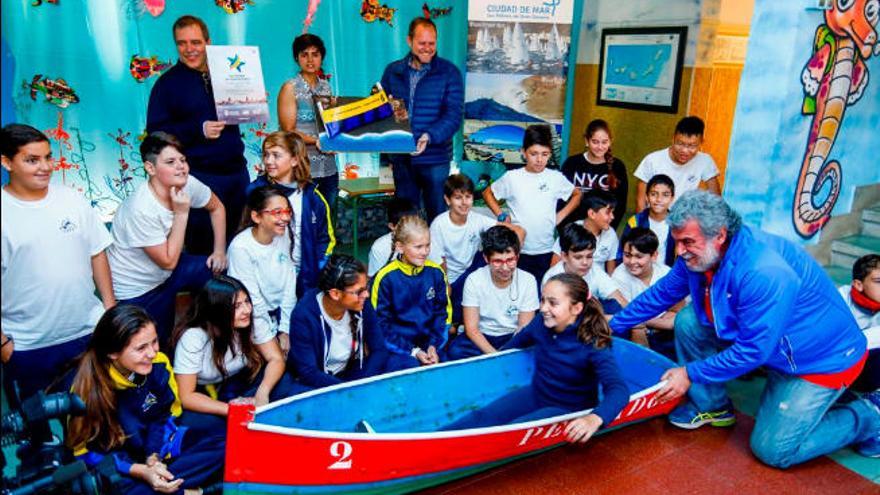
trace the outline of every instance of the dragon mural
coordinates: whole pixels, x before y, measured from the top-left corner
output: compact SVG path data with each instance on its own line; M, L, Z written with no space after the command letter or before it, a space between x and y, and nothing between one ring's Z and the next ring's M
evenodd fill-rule
M839 196L842 177L840 162L828 158L835 141L847 106L855 104L861 97L868 83L868 70L865 62L873 55L880 55L876 28L880 14L880 0L834 0L833 6L825 12L825 23L819 26L816 32L812 56L800 74L805 94L802 114L814 115L794 197L793 222L797 233L804 238L810 238L825 225ZM820 202L819 195L826 183L830 186L828 193Z

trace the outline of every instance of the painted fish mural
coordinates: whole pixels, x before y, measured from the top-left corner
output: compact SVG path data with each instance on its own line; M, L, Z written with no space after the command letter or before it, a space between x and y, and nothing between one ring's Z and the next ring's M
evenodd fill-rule
M160 74L172 65L170 62L161 62L156 55L149 57L143 57L135 54L131 56L130 65L130 71L133 78L140 83L152 76Z
M77 103L80 101L74 90L68 85L64 79L51 79L40 74L36 74L32 79L30 83L25 82L25 87L29 89L31 99L36 101L38 93L44 93L46 101L61 108L66 108L71 104Z
M813 46L813 54L802 71L801 78L805 94L802 111L803 115L814 115L794 197L793 220L796 232L803 238L812 238L827 222L840 193L842 177L840 162L828 159L847 107L859 101L869 81L866 60L873 55L880 55L876 28L880 14L880 0L834 0L832 8L825 13L825 23L818 27ZM820 202L818 197L827 183L829 191Z

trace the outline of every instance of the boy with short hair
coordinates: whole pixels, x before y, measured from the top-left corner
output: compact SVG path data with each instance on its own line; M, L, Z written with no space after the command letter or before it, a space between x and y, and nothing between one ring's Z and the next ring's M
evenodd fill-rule
M565 272L581 276L586 282L592 294L600 300L607 315L615 313L627 305L628 301L622 293L616 282L602 270L594 268L594 255L597 245L596 236L577 223L573 223L565 226L558 241L560 250L561 261L552 266L545 274L541 284L542 288L553 275Z
M672 238L671 231L666 220L671 205L675 197L675 185L671 178L664 174L656 174L647 183L647 208L629 218L625 226L621 237L625 237L630 230L637 227L650 228L656 235L659 242L657 252L663 255L663 263L670 268L675 261L675 243ZM618 264L623 260L623 243L618 246L617 259Z
M450 344L447 353L450 359L458 359L495 352L511 339L514 333L530 322L539 306L536 282L531 274L517 267L520 245L519 236L506 225L495 225L481 234L482 252L486 265L472 272L467 278L464 284L462 300L465 333L456 337Z
M443 186L443 196L448 209L436 217L430 226L431 240L431 250L430 259L442 266L446 272L450 290L451 303L453 308L453 324L462 322L461 304L464 285L468 275L485 264L484 256L480 254L481 235L492 227L501 224L494 218L472 212L475 187L471 179L465 174L454 174L447 178ZM524 236L523 228L508 222L503 223L519 237L521 243Z
M105 251L111 241L110 235L94 210L84 198L71 189L49 183L54 166L49 139L37 129L24 124L10 124L0 129L0 156L3 168L9 172L9 183L0 191L2 235L2 313L0 329L1 356L4 364L3 383L9 400L15 405L12 383L17 383L22 400L44 388L58 377L69 362L84 351L93 329L105 309L115 305L109 267ZM101 299L95 296L96 287Z
M658 248L659 242L656 235L652 230L642 227L635 227L627 232L622 238L621 243L623 255L623 265L617 267L612 276L613 280L618 283L625 298L629 301L633 301L648 288L656 283L670 271L670 267L658 262ZM678 310L684 305L682 301L676 306L645 323L647 338L650 347L670 357L675 360L675 350L671 331L674 327L674 320ZM654 330L668 330L671 332L658 334ZM646 331L643 327L640 331Z
M156 323L160 345L165 346L174 324L176 296L178 292L199 290L211 278L211 271L218 273L226 269L226 220L224 207L216 195L198 179L189 175L189 167L180 142L172 135L162 132L153 132L146 137L139 147L148 179L123 202L114 216L111 231L114 243L108 251L115 294L120 303L134 304L143 307ZM184 237L191 208L205 208L209 214L213 230L214 250L210 256L199 256L183 253Z
M720 186L717 178L719 171L711 156L700 151L705 127L704 123L699 117L689 116L680 120L676 125L671 146L648 154L637 167L634 176L639 179L637 183L636 210L640 212L646 208L646 184L654 175L664 174L672 178L675 185L674 189L679 197L686 192L698 188L702 183L711 193L720 194Z
M880 395L880 254L870 254L860 257L853 265L851 285L843 286L839 290L854 316L859 327L865 334L868 340L869 355L861 373L851 388L855 390ZM875 458L880 458L880 434L855 446L860 455Z
M370 250L368 264L368 276L372 277L391 260L393 253L393 247L392 234L395 227L401 218L408 216L419 216L419 209L410 200L399 197L394 197L386 205L387 224L389 232L375 240L372 245Z
M594 262L598 264L598 270L602 271L609 275L613 272L617 265L618 239L616 232L611 227L611 223L614 217L614 209L616 202L613 196L601 191L590 191L582 197L581 203L585 208L587 214L584 220L575 222L575 224L581 225L594 236L595 240L594 252L592 257ZM553 249L554 253L553 264L557 262L564 249L560 247L560 239L557 239Z

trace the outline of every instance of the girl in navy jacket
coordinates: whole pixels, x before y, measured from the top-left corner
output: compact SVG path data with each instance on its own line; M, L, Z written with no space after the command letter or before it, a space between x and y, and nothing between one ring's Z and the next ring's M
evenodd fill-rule
M568 441L584 443L602 426L612 422L628 402L629 393L611 349L611 333L600 304L590 293L586 282L579 276L563 273L553 277L542 287L541 318L536 318L513 337L503 349L534 347L535 357L535 369L531 385L513 391L446 427L446 430L473 428L530 421L593 408L590 413L569 422L565 430ZM602 388L602 401L598 400L600 383Z
M224 431L218 431L216 435L186 435L186 428L176 426L175 418L181 414L181 405L169 359L159 349L155 324L141 308L129 305L119 305L108 310L99 321L74 376L71 390L82 398L86 405L86 415L69 418L66 440L77 456L92 467L110 455L123 478L116 488L127 494L151 494L156 492L182 494L218 481L222 473L225 447Z
M427 259L430 249L430 233L427 223L418 216L402 217L394 229L393 238L395 249L399 254L398 258L390 262L377 273L373 281L371 300L377 314L379 327L384 334L389 354L388 371L440 363L439 353L447 341L447 329L451 321L451 311L445 274L439 265Z
M312 388L318 388L382 373L385 369L387 354L384 339L376 323L376 315L371 304L367 300L368 294L366 268L361 262L348 255L332 255L320 273L318 288L306 292L293 311L290 326L291 349L288 358L288 369L293 371L302 385Z
M317 287L318 274L335 247L335 239L329 205L322 194L310 180L310 164L305 143L299 135L293 132L279 131L267 136L263 143L263 159L264 173L251 183L246 191L248 195L257 187L273 184L282 189L287 195L293 210L291 224L294 234L293 247L293 258L297 269L296 294L299 299L306 290Z

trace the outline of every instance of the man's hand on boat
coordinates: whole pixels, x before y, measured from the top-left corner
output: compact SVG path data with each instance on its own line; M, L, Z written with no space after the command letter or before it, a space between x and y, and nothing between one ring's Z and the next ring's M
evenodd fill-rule
M601 426L603 421L597 414L590 414L570 421L566 427L565 432L567 440L572 443L586 443Z
M689 378L685 367L670 368L662 375L661 380L668 382L658 392L657 399L660 404L667 402L672 401L677 399L686 393L691 385L691 382Z

